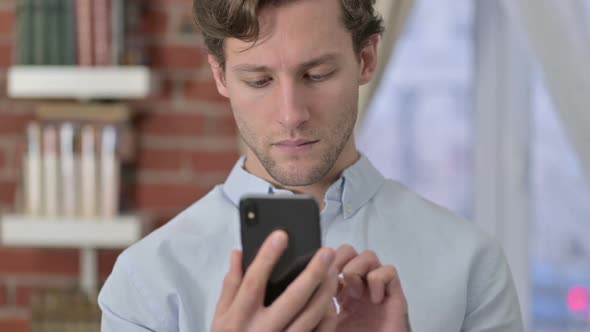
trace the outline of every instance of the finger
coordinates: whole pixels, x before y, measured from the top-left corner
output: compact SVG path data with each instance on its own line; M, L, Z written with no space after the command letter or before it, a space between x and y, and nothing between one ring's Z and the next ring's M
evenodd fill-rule
M363 280L359 275L355 274L343 274L343 289L346 293L346 295L358 300L363 296L366 287Z
M373 251L367 250L357 256L348 262L344 267L342 271L343 275L357 275L364 279L370 271L374 270L380 267L381 263L376 255Z
M392 266L384 266L370 272L367 277L367 282L370 294L371 302L375 304L378 304L382 302L386 295L386 290L389 286L390 283L394 282L397 277L397 274L395 270Z
M241 285L236 296L235 303L241 310L248 311L258 306L262 305L267 283L270 276L275 265L278 261L286 248L288 240L287 235L284 231L275 231L265 240L258 252L252 263L248 268L245 274Z
M368 273L373 270L380 268L381 264L375 253L371 251L364 251L364 252L350 260L342 269L342 274L344 277L344 282L346 293L343 293L355 299L360 299L365 294L367 286L365 282Z
M338 272L340 273L345 265L358 255L358 254L354 248L350 245L343 245L337 249L336 253L336 257L334 263L336 267Z
M331 332L335 331L338 324L338 313L335 302L333 305L329 307L323 318L320 322L318 326L314 331L321 332Z
M351 245L346 244L339 247L336 252L336 257L333 264L336 268L339 273L339 285L338 292L340 293L345 284L344 275L341 273L344 266L351 260L359 254L356 251Z
M267 308L269 318L273 317L268 323L271 330L283 330L293 319L307 304L314 293L323 282L331 267L335 257L335 253L333 249L327 248L321 248L314 256L303 272L301 273L273 303L270 307ZM337 286L337 278L334 277L335 288Z
M236 294L240 286L242 279L242 267L241 258L242 256L241 251L235 250L231 252L230 261L230 269L224 278L222 291L216 308L216 312L223 312L227 311L233 302Z
M329 309L334 308L333 298L336 294L338 282L337 271L333 268L331 268L326 275L319 289L315 292L305 308L290 325L286 332L310 331L317 327L325 316Z
M396 268L395 267L391 267L393 270L395 276L392 279L387 285L386 288L386 296L390 297L393 296L398 297L405 300L405 295L403 291L400 278Z

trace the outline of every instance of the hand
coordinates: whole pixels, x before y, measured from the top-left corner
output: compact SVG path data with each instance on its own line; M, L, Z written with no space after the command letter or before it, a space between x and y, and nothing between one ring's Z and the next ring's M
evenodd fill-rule
M331 299L336 295L338 284L337 271L334 264L335 254L334 250L327 248L320 249L314 256L306 268L268 308L263 305L265 289L273 268L278 261L287 246L287 234L281 230L270 235L263 244L254 260L244 275L242 271L241 252L237 251L232 252L230 266L230 271L226 274L220 298L217 305L211 331L217 332L232 331L254 331L258 332L269 331L333 331L337 323L335 308Z
M396 269L392 266L383 266L374 252L370 251L365 251L359 255L350 245L344 245L338 249L335 264L343 276L343 284L337 296L342 310L338 316L337 332L360 331L393 332L411 332L408 316L407 304Z

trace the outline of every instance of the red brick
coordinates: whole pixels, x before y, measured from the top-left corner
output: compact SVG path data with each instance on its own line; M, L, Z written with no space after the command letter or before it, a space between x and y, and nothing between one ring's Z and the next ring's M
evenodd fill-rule
M78 250L62 250L6 248L0 247L0 274L37 274L60 275L65 275L69 276L78 275L79 268L78 261Z
M197 153L193 154L192 159L192 169L198 173L215 172L229 172L235 164L239 156L238 151L234 152L205 152Z
M7 81L6 76L1 76L0 79L0 98L4 98L7 97Z
M0 170L7 169L14 173L19 174L22 169L23 158L26 148L24 140L15 142L14 149L10 150L4 150L0 148ZM0 180L0 189L2 185Z
M150 57L152 60L154 66L160 68L164 67L170 69L186 69L191 68L196 69L201 67L206 64L206 54L202 49L197 47L177 46L161 46L159 45L150 47Z
M178 213L178 211L171 211L167 212L162 212L154 214L152 214L152 216L154 223L154 229L156 229L166 224L174 218Z
M98 254L98 269L99 275L101 280L105 280L109 276L112 271L117 258L120 254L122 250L101 250Z
M14 135L16 134L21 135L25 133L25 129L28 124L33 118L32 114L28 114L1 112L0 110L0 133L7 135Z
M193 15L192 10L185 10L180 18L174 22L175 24L170 28L173 33L184 38L188 37L193 38L197 45L204 45L202 38L202 34L198 30L195 24Z
M181 168L184 163L187 159L188 161L187 154L180 151L169 151L146 149L142 149L139 151L138 162L138 169L145 170L177 170Z
M153 36L157 36L165 34L167 30L168 24L168 13L162 8L147 7L148 9L144 15L142 25L142 32Z
M139 124L139 131L143 134L161 135L182 136L198 136L203 133L204 121L203 117L198 114L177 114L169 113L165 114L161 113L156 114L153 113L149 114L144 114L144 115Z
M17 185L16 181L2 180L0 180L0 203L2 203L6 204L10 206L14 204L15 200ZM0 262L1 266L2 262Z
M186 208L206 194L208 190L200 186L188 184L139 184L135 186L136 193L135 194L138 209L143 209L151 211L158 211L172 213L176 214Z
M1 285L0 288L0 306L6 305L7 303L6 291L6 287L5 285Z
M24 307L28 307L30 305L31 301L31 297L33 293L33 289L32 287L24 286L17 286L16 291L15 298L15 304L18 306Z
M162 6L174 4L183 4L187 5L187 8L192 8L192 0L151 0L151 3L156 4Z
M13 332L30 332L31 330L31 325L29 320L23 319L13 319L8 318L4 319L0 319L0 331Z
M0 68L6 68L11 66L13 59L13 52L12 45L0 45Z
M0 12L0 36L9 36L13 34L14 28L14 21L15 23L14 16L15 18L14 12L10 11L3 11L5 12Z
M219 93L216 87L215 81L212 78L207 80L193 80L186 82L185 87L185 96L191 99L216 102L218 101L227 103L228 99L220 94Z
M152 92L151 96L149 96L150 99L161 100L168 100L173 98L176 85L176 79L166 76L162 76L160 80L160 84Z
M220 115L215 118L214 121L215 134L218 136L237 136L238 131L233 114L229 113L228 114Z
M0 170L5 169L7 166L7 160L5 152L1 148L0 151Z
M15 144L14 149L12 152L12 158L11 162L7 164L7 167L13 170L17 171L22 169L23 159L25 155L26 151L26 143L25 139L22 139Z

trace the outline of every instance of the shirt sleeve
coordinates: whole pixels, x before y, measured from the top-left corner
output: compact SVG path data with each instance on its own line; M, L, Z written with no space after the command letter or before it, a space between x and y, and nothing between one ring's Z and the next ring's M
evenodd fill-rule
M149 290L141 284L140 280L136 279L129 266L126 266L120 257L115 265L113 271L102 288L98 298L99 305L102 311L101 332L146 332L150 331L157 332L175 332L177 329L172 327L161 314L156 314L159 312L153 299L149 298Z
M510 270L502 250L498 244L492 241L488 241L487 245L483 246L474 259L470 273L466 316L461 331L466 332L484 331L489 332L523 332L524 330L518 298Z

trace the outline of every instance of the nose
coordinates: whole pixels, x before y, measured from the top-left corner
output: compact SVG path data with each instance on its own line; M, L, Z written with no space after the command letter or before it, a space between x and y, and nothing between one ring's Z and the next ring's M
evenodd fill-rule
M283 82L280 87L279 92L278 122L286 129L291 130L296 129L309 120L310 114L305 101L305 87L300 86L295 82Z

